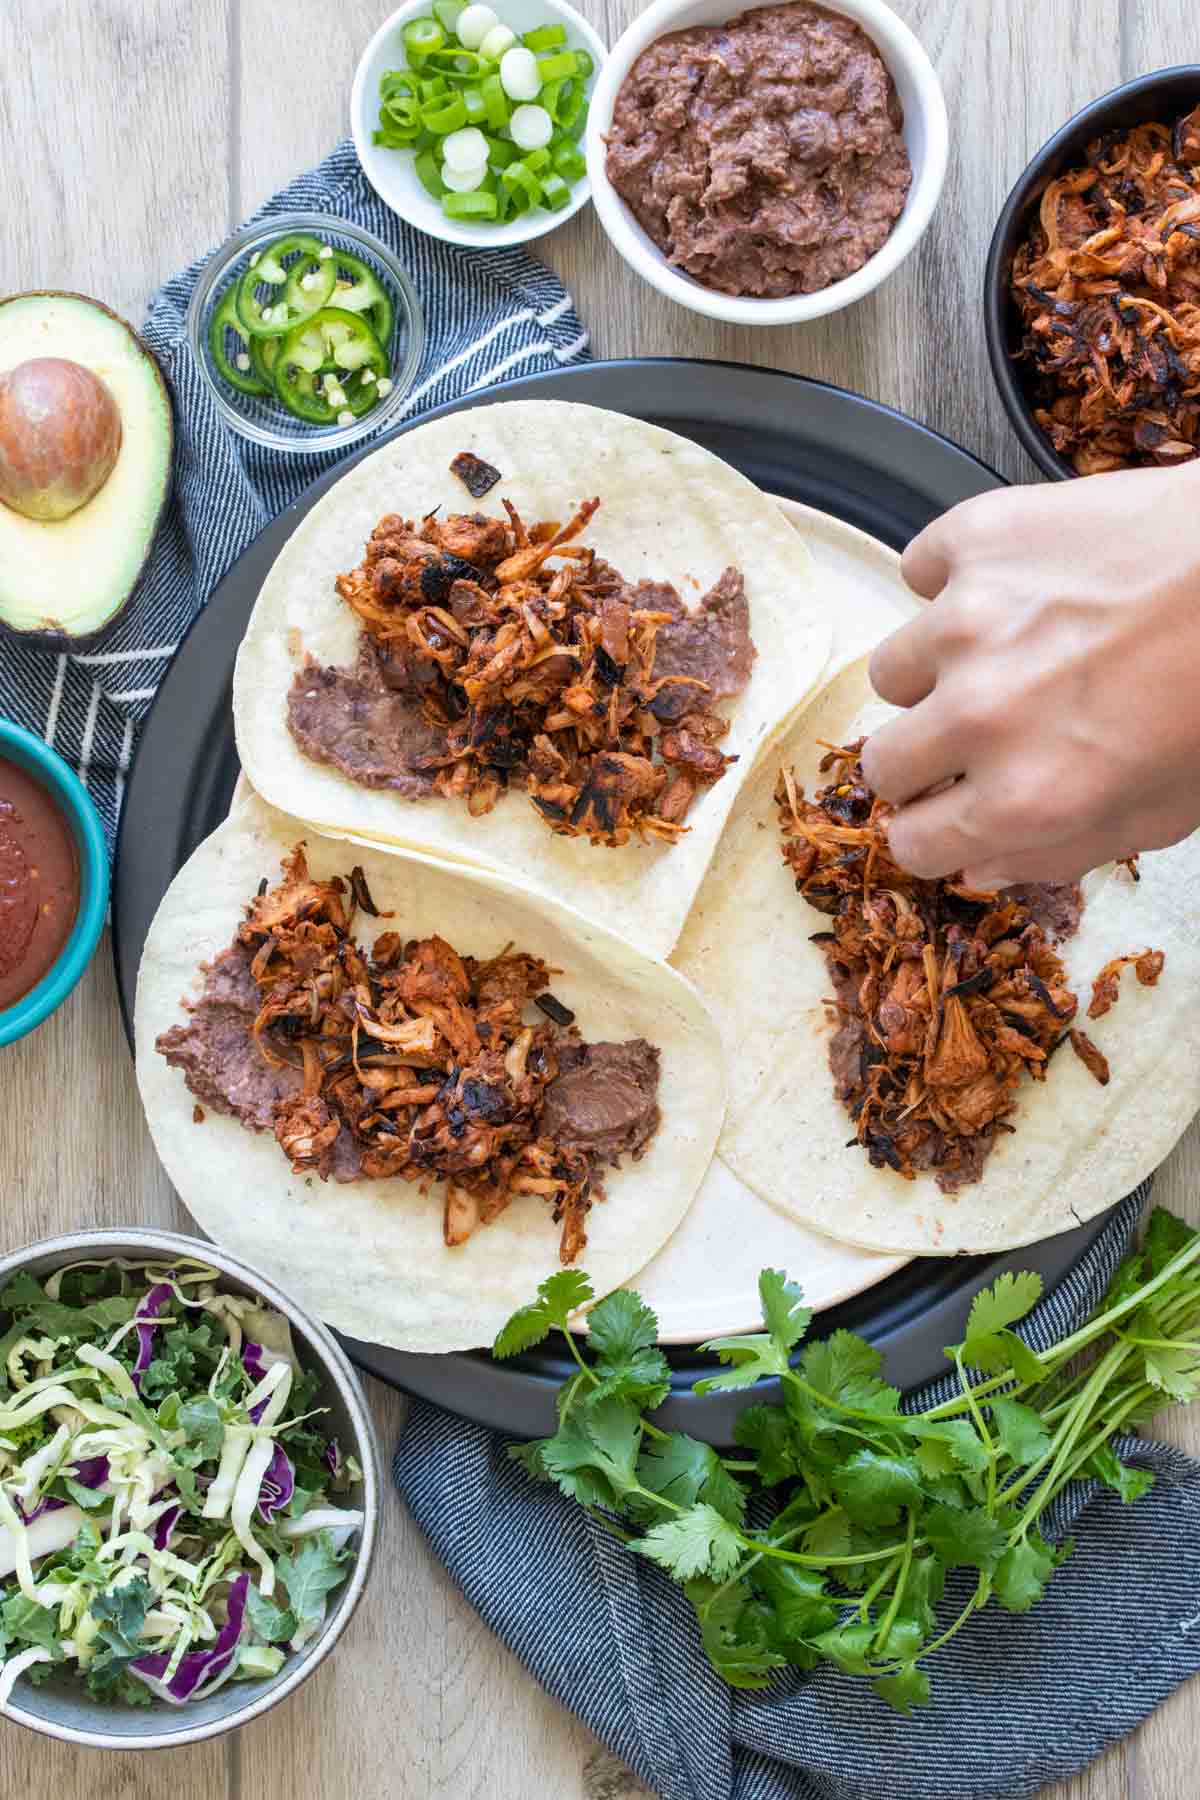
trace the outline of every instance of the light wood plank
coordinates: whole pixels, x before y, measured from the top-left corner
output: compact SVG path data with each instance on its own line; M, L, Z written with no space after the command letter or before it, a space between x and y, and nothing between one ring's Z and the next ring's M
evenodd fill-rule
M227 231L227 0L95 0L88 6L10 0L3 12L8 53L0 66L0 159L5 185L0 244L0 283L4 288L63 287L94 295L137 324L153 286ZM59 1014L31 1039L0 1054L0 1164L6 1179L0 1242L4 1249L72 1228L145 1222L187 1229L187 1219L160 1170L143 1122L120 1025L107 934L83 983ZM147 1800L168 1791L179 1800L217 1800L228 1793L226 1745L217 1742L153 1757L75 1751L5 1722L0 1725L0 1792L44 1800L90 1800L98 1792Z

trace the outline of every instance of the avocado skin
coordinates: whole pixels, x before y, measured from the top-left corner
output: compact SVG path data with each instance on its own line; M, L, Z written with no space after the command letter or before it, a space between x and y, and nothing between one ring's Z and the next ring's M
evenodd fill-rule
M0 616L0 640L12 639L25 645L58 653L84 653L99 647L122 619L142 588L150 555L172 491L174 479L175 425L171 393L153 353L130 323L95 297L70 290L26 290L0 298L0 309L13 302L34 299L67 300L85 304L106 315L125 330L152 370L165 402L168 433L168 476L147 542L139 574L124 599L112 614L92 632L80 634L50 629L24 629L12 626Z

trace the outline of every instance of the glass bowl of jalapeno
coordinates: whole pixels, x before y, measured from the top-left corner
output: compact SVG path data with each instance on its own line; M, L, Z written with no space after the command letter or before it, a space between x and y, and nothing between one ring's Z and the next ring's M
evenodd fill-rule
M224 420L240 434L270 447L315 452L348 446L395 419L416 376L424 345L424 316L409 277L385 244L359 227L319 213L283 213L238 231L210 260L196 285L186 323L193 353Z
M564 0L409 0L378 29L359 62L351 97L351 126L358 157L372 185L394 212L429 234L455 244L497 248L528 242L559 227L591 197L582 142L591 90L607 50L593 28Z

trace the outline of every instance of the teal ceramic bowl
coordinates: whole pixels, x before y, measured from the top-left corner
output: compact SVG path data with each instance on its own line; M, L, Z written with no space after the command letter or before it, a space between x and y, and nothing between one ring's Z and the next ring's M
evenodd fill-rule
M0 717L0 760L9 760L39 782L57 802L70 825L76 845L80 876L80 903L75 925L60 955L43 979L12 1006L0 1010L0 1046L12 1043L34 1030L57 1008L77 984L93 954L107 914L109 877L106 842L99 816L81 781L60 756L32 733Z

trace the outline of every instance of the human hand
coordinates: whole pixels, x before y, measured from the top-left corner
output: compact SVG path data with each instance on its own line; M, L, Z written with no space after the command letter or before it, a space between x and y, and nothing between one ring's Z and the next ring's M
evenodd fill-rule
M907 710L870 737L862 757L865 776L878 794L899 808L888 830L892 852L899 864L928 879L961 870L970 886L989 889L1022 881L1070 881L1106 861L1175 842L1200 825L1200 463L1177 468L1104 474L1053 485L993 491L960 505L928 527L906 550L902 573L911 588L933 604L875 649L870 676L881 697Z

